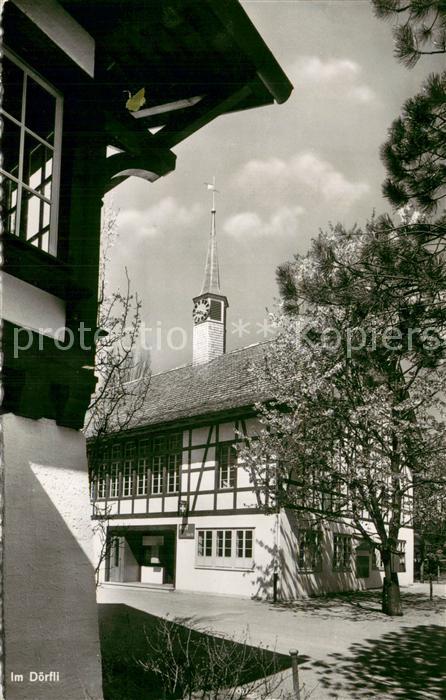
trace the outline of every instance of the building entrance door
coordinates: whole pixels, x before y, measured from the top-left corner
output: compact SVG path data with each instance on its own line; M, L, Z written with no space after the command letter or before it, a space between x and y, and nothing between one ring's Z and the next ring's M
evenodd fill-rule
M176 531L172 529L146 528L142 529L136 528L117 529L109 532L109 542L106 563L106 581L115 582L128 582L160 585L167 584L173 585L175 581Z

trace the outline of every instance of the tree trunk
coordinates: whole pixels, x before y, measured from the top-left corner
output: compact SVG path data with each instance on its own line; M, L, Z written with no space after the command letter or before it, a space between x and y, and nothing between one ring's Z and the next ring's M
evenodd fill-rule
M398 576L397 572L392 570L392 553L383 552L384 567L385 573L383 584L382 597L382 612L390 616L403 616Z

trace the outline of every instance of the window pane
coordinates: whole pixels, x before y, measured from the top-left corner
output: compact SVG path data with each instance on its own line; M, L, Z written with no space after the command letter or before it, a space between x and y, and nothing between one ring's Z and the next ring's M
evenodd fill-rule
M19 178L19 159L20 137L20 127L6 117L3 117L3 131L2 140L3 162L3 169L17 178Z
M178 434L174 434L169 437L169 451L173 451L180 450L182 447L182 433L176 433Z
M232 531L226 531L225 534L225 541L224 556L227 557L231 557L232 545Z
M42 224L43 228L45 228L49 227L50 219L50 207L47 203L43 203L42 206Z
M141 440L139 444L139 453L141 457L147 457L149 454L149 440L145 439L146 440Z
M2 217L2 228L6 233L15 234L16 232L17 193L17 184L8 178L6 177L2 177L3 199L3 206L1 207Z
M22 212L22 230L27 240L35 236L40 231L40 206L41 200L36 196L28 192L23 191L23 196L24 204Z
M245 532L245 557L248 558L252 558L253 540L253 531L249 530Z
M201 530L199 531L198 532L198 555L200 556L204 556L204 538L205 532Z
M205 555L208 556L212 556L212 532L213 531L210 530L206 531L205 550Z
M2 62L2 83L4 86L4 92L2 100L2 105L3 109L17 119L21 120L22 90L23 92L23 71L6 57L4 55Z
M239 529L236 533L236 539L237 557L243 557L243 553L244 549L243 547L244 541L244 531Z
M116 498L119 494L119 483L118 464L114 463L116 464L112 464L110 472L109 489L109 494L111 498Z
M163 457L153 457L152 462L152 493L157 494L162 493L163 487L162 481L163 469Z
M47 252L49 251L49 231L48 231L42 235L39 242L38 247Z
M125 448L125 456L129 458L133 458L135 455L136 450L136 446L134 442L129 442L131 443L126 443Z
M147 492L147 463L145 458L139 460L137 479L137 495L145 495Z
M132 495L132 473L133 461L126 461L124 464L123 474L122 481L122 495L127 496Z
M26 134L24 148L23 181L27 184L34 190L43 194L46 186L48 192L48 186L51 180L52 172L52 153L51 149L47 148L36 139L28 134Z
M153 452L157 454L158 454L165 451L165 436L155 436L153 439Z
M218 530L217 533L217 557L222 557L223 555L223 537L224 533L222 530Z
M55 118L55 106L56 102L53 96L28 76L27 79L26 102L26 110L25 125L48 142L53 143L54 138Z

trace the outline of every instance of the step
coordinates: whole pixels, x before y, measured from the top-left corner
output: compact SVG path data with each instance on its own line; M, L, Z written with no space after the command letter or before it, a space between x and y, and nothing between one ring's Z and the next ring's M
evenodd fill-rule
M162 592L174 592L175 588L173 584L161 584L141 582L104 582L100 583L100 587L108 588L119 587L129 589L127 588L143 589L156 590Z

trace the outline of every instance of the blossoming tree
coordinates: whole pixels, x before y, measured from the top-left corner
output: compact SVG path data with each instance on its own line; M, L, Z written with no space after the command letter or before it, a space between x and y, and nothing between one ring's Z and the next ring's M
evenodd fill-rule
M387 217L375 218L362 230L356 227L348 231L339 225L318 236L308 254L278 268L281 303L275 318L279 331L266 356L266 362L256 368L263 391L271 399L257 406L262 426L257 436L245 442L241 453L265 510L284 506L311 517L315 523L331 521L344 526L379 553L384 567L382 610L389 615L402 615L398 578L398 536L401 528L412 524L417 495L436 493L435 507L445 510L446 481L442 473L446 448L444 425L446 367L444 358L446 313L443 251L429 244L429 224L407 214L399 227Z

